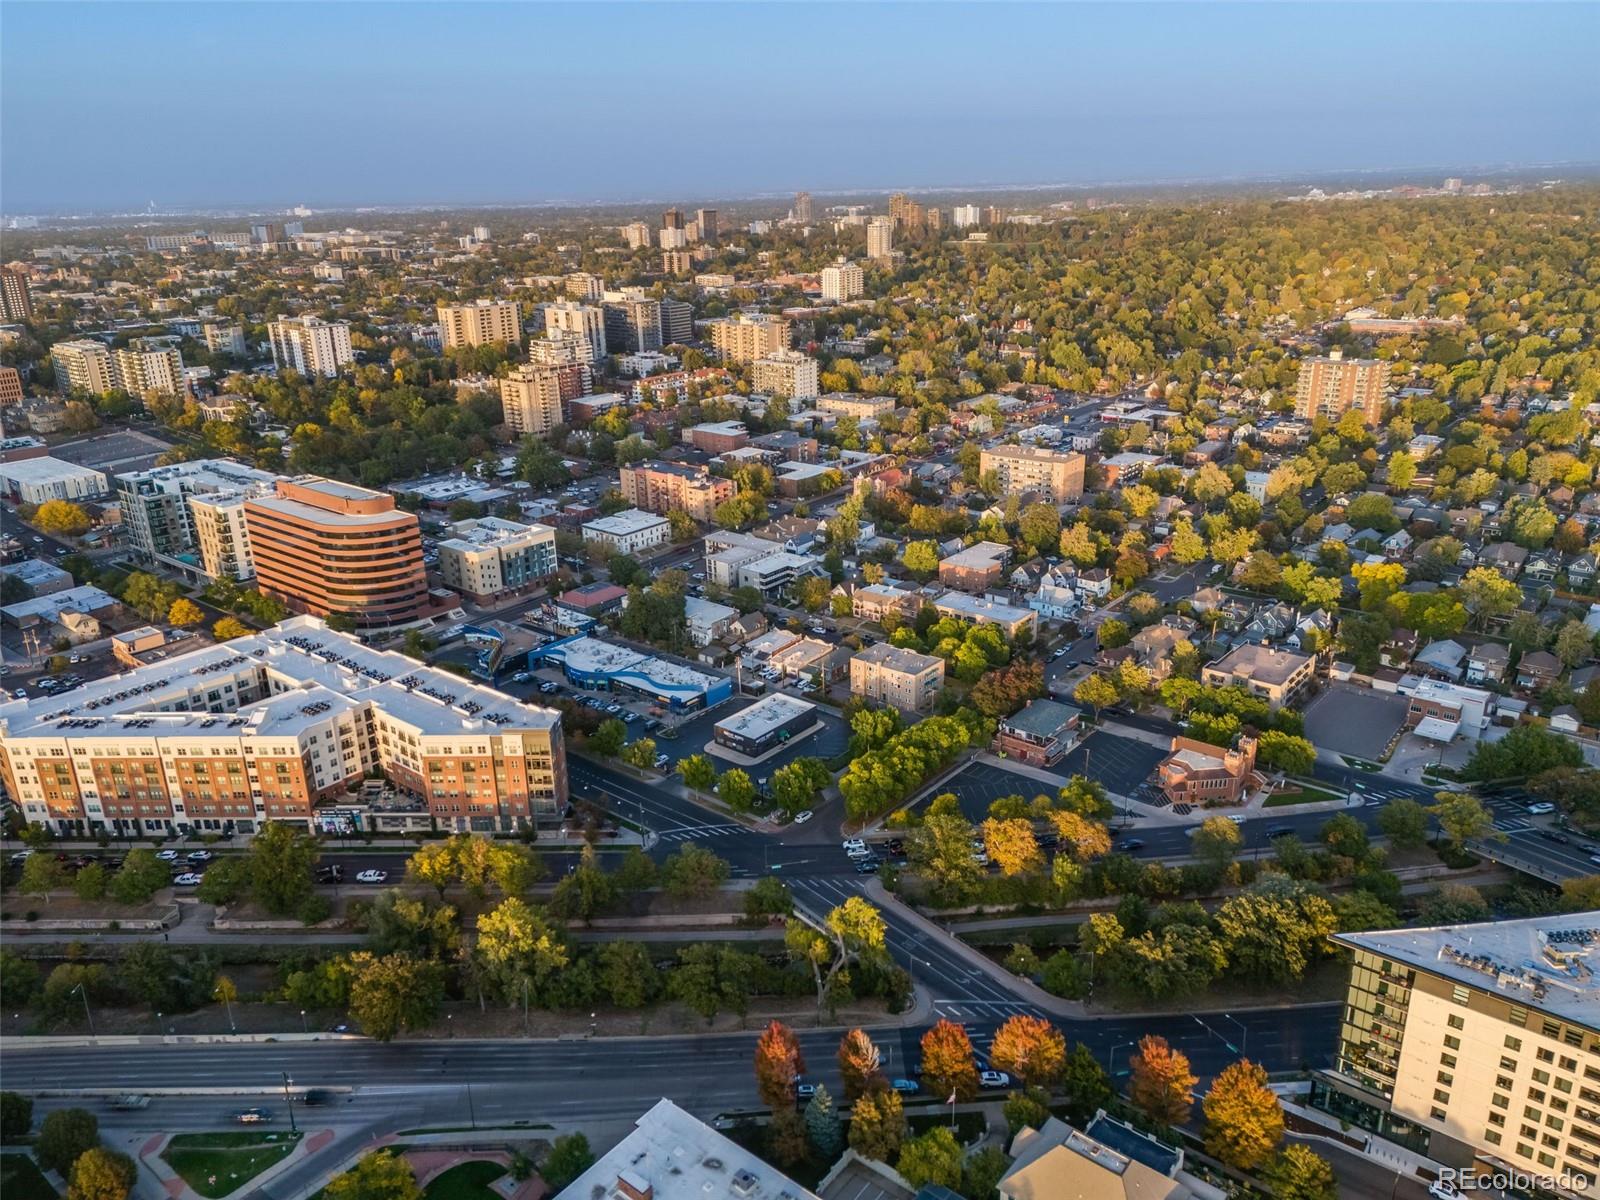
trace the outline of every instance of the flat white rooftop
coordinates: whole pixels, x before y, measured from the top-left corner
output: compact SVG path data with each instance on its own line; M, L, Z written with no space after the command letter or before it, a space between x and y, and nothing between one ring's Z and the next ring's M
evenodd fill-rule
M655 527L671 524L666 517L636 509L629 509L608 517L602 517L585 523L583 527L585 531L599 532L613 536L626 536L648 530Z
M1600 1032L1600 986L1595 971L1600 962L1600 912L1590 911L1564 915L1425 928L1334 934L1334 940L1524 1006L1584 1025L1592 1031Z
M718 722L714 728L719 731L724 730L745 738L758 739L778 729L787 722L815 711L815 705L781 693L775 693Z

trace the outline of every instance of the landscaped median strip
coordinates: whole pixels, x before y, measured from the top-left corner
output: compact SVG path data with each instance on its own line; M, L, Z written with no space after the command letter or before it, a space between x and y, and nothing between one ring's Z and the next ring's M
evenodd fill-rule
M283 1131L241 1132L178 1134L171 1137L161 1152L161 1159L198 1195L214 1200L231 1194L290 1155L304 1135L298 1132Z

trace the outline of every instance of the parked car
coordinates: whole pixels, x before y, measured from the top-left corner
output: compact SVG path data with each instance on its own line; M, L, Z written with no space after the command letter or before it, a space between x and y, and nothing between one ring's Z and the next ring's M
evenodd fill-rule
M905 1095L916 1094L920 1089L920 1085L912 1079L897 1078L891 1081L891 1088L895 1091Z
M388 875L387 871L376 869L367 869L357 873L356 878L357 882L365 884L381 884L386 882Z
M852 838L844 840L841 847L848 853L855 851L866 852L866 846L863 840L858 838Z
M806 823L812 818L813 814L812 810L803 810L795 815L792 822L797 825Z
M979 1073L980 1087L990 1089L1008 1088L1011 1084L1011 1078L1008 1073L994 1070L984 1070Z
M657 770L667 770L671 761L669 756L664 754L658 754L655 759L654 765Z
M815 1096L817 1084L797 1080L795 1086L796 1095L798 1100L808 1100Z
M855 869L857 873L863 875L874 874L878 871L880 864L878 860L874 858L865 858L857 861Z
M513 682L521 684L529 682L532 678L531 674L526 671L520 671L515 673L512 677Z
M174 849L164 849L157 852L155 856L158 860L170 862L175 861L178 857L178 851Z
M186 871L175 876L172 881L173 885L179 887L197 887L203 880L203 874Z
M197 850L188 853L186 856L187 861L191 863L204 863L212 860L215 856L212 852L205 850Z

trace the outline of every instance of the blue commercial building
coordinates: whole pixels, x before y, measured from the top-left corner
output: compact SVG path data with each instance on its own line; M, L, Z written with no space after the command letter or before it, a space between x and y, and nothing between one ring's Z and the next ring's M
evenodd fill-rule
M551 643L530 653L530 664L559 664L568 680L579 687L640 695L677 713L709 709L733 696L733 680L701 672L683 665L583 634Z

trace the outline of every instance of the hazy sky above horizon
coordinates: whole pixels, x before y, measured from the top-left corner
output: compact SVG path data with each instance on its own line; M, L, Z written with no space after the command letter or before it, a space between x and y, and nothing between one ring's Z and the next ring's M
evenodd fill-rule
M410 3L106 3L5 0L0 28L0 204L6 212L162 206L417 204L709 198L796 190L1217 179L1387 168L1453 168L1600 160L1600 7L1592 4L1242 4Z

